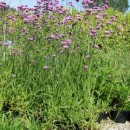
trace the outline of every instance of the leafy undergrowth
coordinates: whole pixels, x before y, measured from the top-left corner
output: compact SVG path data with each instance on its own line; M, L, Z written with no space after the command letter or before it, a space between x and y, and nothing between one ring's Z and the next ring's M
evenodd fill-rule
M130 101L127 99L130 95L130 58L130 39L129 35L130 29L130 13L124 15L121 13L105 6L98 7L84 8L84 11L78 12L73 8L71 11L61 6L53 6L49 3L52 8L47 8L40 3L33 10L24 6L20 6L17 10L10 8L6 10L5 5L2 1L1 5L0 25L2 29L0 37L0 85L0 107L1 111L0 116L0 128L3 130L11 129L32 130L47 130L57 129L60 130L76 130L83 129L96 130L95 122L97 121L100 113L107 112L114 110L130 110Z

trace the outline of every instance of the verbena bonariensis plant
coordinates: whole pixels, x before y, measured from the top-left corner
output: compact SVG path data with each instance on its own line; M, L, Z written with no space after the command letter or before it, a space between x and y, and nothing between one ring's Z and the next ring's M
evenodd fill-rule
M75 127L88 127L96 121L100 112L110 111L112 109L117 109L117 106L123 109L127 109L125 105L129 92L129 87L130 83L129 76L130 71L129 68L129 37L128 37L130 29L130 17L128 13L125 17L119 11L114 11L105 4L99 7L94 4L93 0L87 0L82 2L85 11L78 12L74 7L71 11L62 6L60 6L58 1L39 0L34 8L29 8L23 5L19 6L16 10L12 9L6 9L6 3L0 3L0 7L2 15L0 16L1 34L0 40L1 44L0 48L1 52L0 67L0 87L1 91L0 95L1 99L0 105L2 110L6 112L12 112L17 111L21 115L29 117L40 122L42 128L48 129L69 128L76 129ZM122 105L115 104L113 108L110 105L115 98L119 100ZM10 47L9 40L12 43Z

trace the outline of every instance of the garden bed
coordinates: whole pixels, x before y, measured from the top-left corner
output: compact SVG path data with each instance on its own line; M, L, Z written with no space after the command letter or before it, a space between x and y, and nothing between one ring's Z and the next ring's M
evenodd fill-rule
M0 1L0 27L2 27L0 34L0 129L5 130L12 129L10 130L27 129L32 130L36 129L41 130L64 130L68 129L73 130L83 130L81 129L97 130L95 124L101 121L102 116L106 119L106 115L101 115L107 112L108 116L115 121L114 125L111 120L104 121L101 125L104 129L111 125L114 128L117 123L125 123L121 125L130 125L125 120L126 111L130 111L130 101L129 99L130 93L130 39L129 35L130 29L130 13L126 14L125 15L118 11L108 7L108 2L98 7L93 4L93 0L88 3L84 3L89 1L83 1L84 11L79 12L75 8L69 9L45 0L46 4L39 1L33 9L22 5L17 8L19 9L6 8L6 3ZM120 118L115 119L119 111ZM90 4L90 7L84 5L85 4Z

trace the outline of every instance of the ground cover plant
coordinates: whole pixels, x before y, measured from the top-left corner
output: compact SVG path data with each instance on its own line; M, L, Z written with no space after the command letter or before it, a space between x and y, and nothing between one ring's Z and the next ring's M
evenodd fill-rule
M58 0L54 2L47 0L39 0L34 8L29 8L23 5L19 6L17 9L7 8L6 3L0 1L0 111L0 128L3 130L21 129L38 130L50 130L54 129L58 130L77 129L98 129L95 124L97 121L100 113L109 112L113 110L130 110L130 102L128 98L130 95L130 62L129 58L130 54L130 39L129 35L130 29L130 14L124 14L108 7L109 2L107 1L100 6L96 6L92 0L87 1L83 0L82 4L84 8L84 11L77 11L70 2L66 8L59 5Z

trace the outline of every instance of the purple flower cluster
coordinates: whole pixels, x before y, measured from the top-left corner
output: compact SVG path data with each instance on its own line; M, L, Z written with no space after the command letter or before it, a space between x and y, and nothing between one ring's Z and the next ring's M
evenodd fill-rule
M65 23L69 21L73 21L73 17L71 16L67 16L63 19L63 23Z
M77 14L76 17L77 20L81 20L81 18L80 14Z
M105 36L108 37L111 35L111 31L107 30L105 32Z
M96 36L96 30L92 28L90 28L90 34L89 32L90 36Z
M117 16L116 15L110 16L106 13L104 13L104 10L108 8L108 4L109 2L107 1L99 7L94 3L94 0L82 0L82 4L85 10L84 12L79 13L77 12L73 14L74 13L69 12L69 10L65 9L64 6L59 5L59 0L37 0L37 5L32 8L28 8L27 5L22 5L18 6L17 10L18 14L9 13L7 17L7 21L4 22L8 24L12 24L17 21L22 21L23 27L18 29L19 31L18 37L23 38L21 37L26 37L27 41L28 41L32 42L37 41L38 38L45 39L49 44L51 40L54 40L61 41L61 48L67 49L71 43L74 36L75 36L79 33L83 33L85 29L89 31L87 33L90 37L88 38L91 38L97 36L102 32L102 35L106 37L112 36L112 31L109 30L109 26L117 21ZM73 28L75 25L80 23L81 21L81 29L79 26L79 32L74 32ZM10 34L15 31L15 26L13 27L9 26L8 30L5 33ZM7 4L3 2L0 2L0 8L4 8ZM72 2L69 2L68 5L72 7L73 7ZM91 19L91 15L94 21L90 21L89 16ZM69 39L65 40L62 39L66 38L70 37ZM42 33L45 29L46 34ZM62 29L61 33L60 31L60 26ZM33 31L32 32L28 29L32 29ZM5 44L5 46L9 46L6 43ZM82 23L82 19L84 20L83 24ZM122 23L123 26L125 26L125 22L124 24ZM77 3L80 0L76 0ZM85 28L82 28L83 25ZM39 32L41 32L40 36ZM100 30L103 29L103 31ZM39 37L36 36L38 35Z
M32 23L38 20L38 18L36 14L31 14L25 13L24 15L23 22L26 23Z
M71 44L72 40L70 39L65 40L67 41L61 41L61 46L64 50L65 49L69 48L69 44Z
M92 0L83 0L82 3L83 4L94 4L94 1Z
M7 5L5 2L0 2L0 9L4 9L8 6Z

